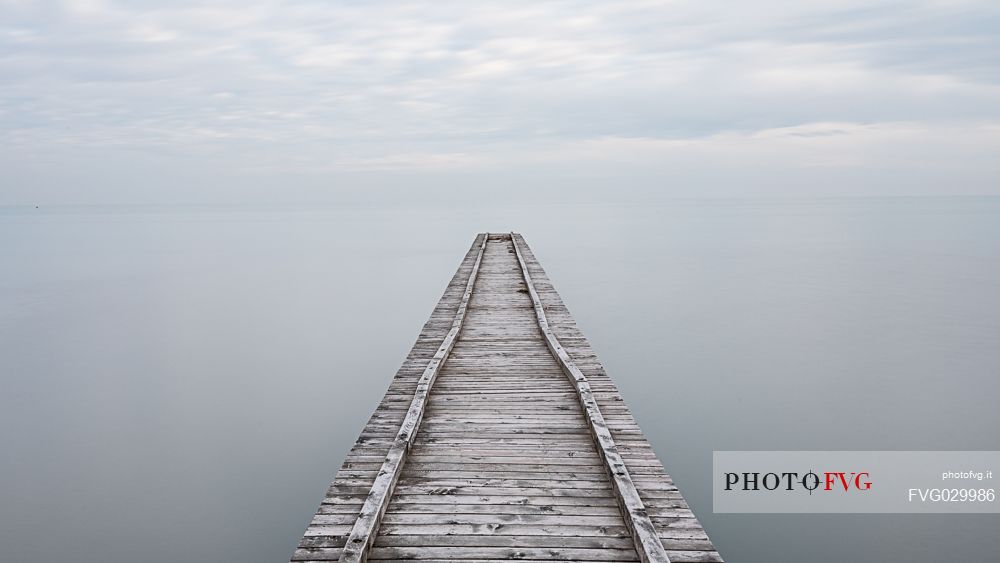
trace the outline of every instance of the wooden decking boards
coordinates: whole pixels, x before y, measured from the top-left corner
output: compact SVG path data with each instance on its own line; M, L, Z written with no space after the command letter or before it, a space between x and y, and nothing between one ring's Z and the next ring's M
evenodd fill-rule
M480 234L474 242L386 394L351 451L293 555L292 561L545 561L665 561L718 562L722 560L642 434L613 384L520 235Z

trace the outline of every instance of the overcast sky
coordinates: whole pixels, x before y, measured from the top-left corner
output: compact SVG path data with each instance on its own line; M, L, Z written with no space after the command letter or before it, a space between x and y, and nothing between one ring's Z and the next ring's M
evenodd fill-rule
M334 201L348 193L481 193L510 189L568 199L606 198L625 193L706 196L1000 193L1000 4L994 0L913 2L847 1L776 2L654 1L476 2L190 1L0 0L0 203L119 202Z

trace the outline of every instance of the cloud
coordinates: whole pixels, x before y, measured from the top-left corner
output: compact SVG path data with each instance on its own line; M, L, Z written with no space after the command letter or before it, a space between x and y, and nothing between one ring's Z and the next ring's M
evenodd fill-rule
M813 158L818 166L873 166L848 144L896 131L915 156L937 149L982 168L977 145L965 153L948 150L930 132L976 131L981 143L996 143L995 135L981 133L1000 120L1000 7L988 1L747 3L642 0L626 3L573 1L535 2L332 3L315 1L121 2L86 0L27 2L4 0L0 5L0 141L6 146L0 165L22 167L19 178L35 177L41 162L75 161L81 153L112 160L137 153L166 171L209 157L221 168L266 166L270 169L337 171L461 170L567 165L566 155L587 153L581 147L630 147L651 160L663 156L650 146L730 150L746 139L792 153L830 140L832 150L854 155ZM592 153L587 157L606 164L616 160ZM662 174L654 160L639 168ZM124 184L110 172L99 181Z

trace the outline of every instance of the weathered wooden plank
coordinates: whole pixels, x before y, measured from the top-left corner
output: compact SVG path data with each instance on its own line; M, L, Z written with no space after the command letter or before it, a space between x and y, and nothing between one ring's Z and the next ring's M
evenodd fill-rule
M349 535L339 560L345 563L364 563L367 558L367 553L374 541L377 529L389 502L407 455L425 412L428 396L440 370L460 333L489 237L484 235L475 263L469 276L465 291L453 320L451 329L424 370L404 420L397 433L395 443L391 446ZM313 522L324 516L318 514Z
M645 507L617 448L611 433L598 405L586 377L573 362L549 327L545 311L534 285L518 243L519 235L512 233L511 238L518 262L536 314L538 325L552 354L556 357L567 376L573 381L600 455L608 471L627 526L632 534L636 549L642 563L669 563L669 558L648 515Z
M371 559L445 559L452 560L458 558L462 560L489 559L511 560L516 559L537 559L567 561L635 561L635 553L631 546L627 549L604 547L606 548L569 548L547 547L540 548L523 546L513 547L495 547L461 546L460 551L452 546L443 547L437 546L419 546L417 547L376 547L372 549Z
M523 535L566 537L630 537L628 530L625 526L602 526L561 524L556 525L520 524L495 524L491 525L471 524L455 524L444 523L429 525L386 524L380 532L380 537L384 535Z
M398 535L379 538L376 546L404 546L408 547L425 546L499 547L528 548L535 547L558 548L617 549L631 550L631 543L629 538L607 537L542 536L496 536L474 535L444 536Z
M652 450L620 394L521 237L493 234L476 241L341 468L292 559L299 561L361 560L382 561L499 561L513 558L525 561L722 561ZM359 559L347 538L375 502L371 499L389 461L429 368L437 361L432 387L423 394L421 419L412 428L383 507ZM642 555L635 538L636 527L624 502L605 447L606 440L611 440L663 551L663 559ZM568 358L587 382L585 398L573 370L562 361ZM464 305L464 319L457 333L452 333L457 312ZM446 355L439 354L448 337L453 339ZM548 335L539 322L539 310L544 314Z
M580 533L579 517L603 524L585 528L587 532L621 528L624 524L613 500L610 484L598 458L571 385L540 338L525 286L516 268L510 237L491 239L470 305L469 317L432 394L426 417L387 514L408 515L405 526L471 526L491 534L531 520L556 547L559 537ZM489 510L464 511L448 497L465 497ZM497 452L479 446L461 447L470 436L474 443L501 446ZM388 535L393 528L383 528L380 537ZM451 557L467 558L459 549ZM486 408L496 406L494 416Z
M614 386L584 335L581 332L529 247L524 244L521 251L540 297L543 306L548 314L550 328L581 370L592 382L602 381ZM634 450L628 450L621 447L624 443L648 445L641 433L635 435L612 432L627 467L631 470ZM620 396L616 397L595 394L595 399L601 409L605 411L610 408L620 408L624 406ZM635 484L648 508L665 499L650 499L643 494L648 482L645 478L641 480L635 478ZM684 525L700 530L700 525L695 518L688 518L681 521ZM663 535L665 522L653 522ZM657 477L669 481L669 476L662 471ZM668 556L673 556L673 552L668 551ZM719 554L713 552L717 559ZM631 418L626 409L626 415ZM679 524L668 524L674 526Z
M528 505L510 504L506 505L486 504L455 504L441 505L415 503L394 505L387 513L432 513L457 515L462 514L528 514L551 515L593 515L618 516L617 506L608 505L604 506L584 506L574 505L566 506L544 505Z
M605 467L598 465L588 465L566 464L562 465L548 464L522 464L515 467L508 464L496 464L464 463L462 467L469 470L496 471L510 471L514 469L523 472L534 472L538 473L559 472L592 473L605 474ZM455 465L451 463L414 463L409 465L412 470L437 471L445 471L453 469ZM631 470L631 474L636 475L646 474L651 475L661 475L663 470L658 467L635 467ZM358 469L377 470L382 466L376 463L346 463L345 467ZM560 434L552 434L557 440Z

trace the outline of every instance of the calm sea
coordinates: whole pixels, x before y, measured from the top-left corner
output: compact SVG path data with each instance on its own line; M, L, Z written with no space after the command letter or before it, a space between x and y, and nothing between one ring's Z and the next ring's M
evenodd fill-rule
M618 384L644 430L727 560L733 563L993 561L1000 556L1000 515L712 515L710 485L712 449L1000 449L1000 197L716 201L680 200L651 205L496 207L7 207L0 210L0 555L4 562L264 562L286 561L330 480L402 360L477 231L522 231Z

